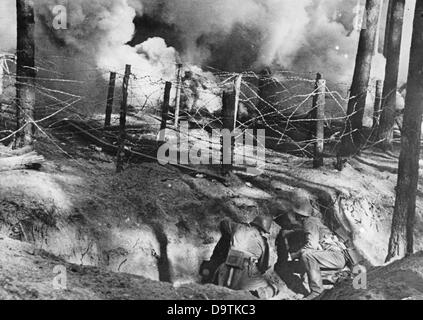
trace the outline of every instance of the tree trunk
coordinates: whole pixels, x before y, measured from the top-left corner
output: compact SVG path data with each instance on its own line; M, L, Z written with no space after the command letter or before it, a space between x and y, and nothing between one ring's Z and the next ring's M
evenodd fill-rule
M423 109L423 38L421 34L423 30L423 1L417 1L415 13L412 45L411 46L410 63L408 81L408 88L406 100L401 149L399 164L397 192L395 208L393 217L392 230L389 245L387 261L397 257L413 254L414 246L413 236L416 210L416 197L419 175L420 144Z
M393 0L385 0L383 1L388 1L388 5L387 12L385 30L385 36L383 40L384 41L383 46L383 53L386 58L388 51L388 46L389 30L391 27L391 21L392 15L390 14L394 11L392 9L395 1Z
M34 128L31 122L34 118L35 92L35 81L36 73L34 57L35 53L34 32L35 25L34 12L34 5L32 0L16 0L17 14L17 65L16 88L16 111L17 129L26 126L16 135L15 142L15 147L19 148L24 146L31 145L33 141Z
M347 114L348 116L345 135L342 140L342 145L340 152L342 156L348 156L353 154L359 150L361 143L361 131L363 124L363 120L366 103L367 94L370 78L371 69L375 46L381 4L381 0L366 0L366 18L363 22L363 29L361 30L357 55L353 80L351 88Z
M390 149L391 147L393 136L393 128L395 124L396 100L398 81L400 58L405 4L405 0L390 0L390 3L388 15L389 16L385 39L386 43L386 47L385 55L387 59L385 74L385 78L382 103L382 108L377 135L377 140L381 142L380 145L385 149Z
M3 94L3 87L4 71L4 58L1 54L0 57L0 99Z

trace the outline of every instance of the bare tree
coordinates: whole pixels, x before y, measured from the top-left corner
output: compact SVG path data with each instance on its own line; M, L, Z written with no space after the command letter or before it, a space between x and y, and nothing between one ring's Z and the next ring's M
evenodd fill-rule
M423 31L423 1L417 1L415 12L413 35L410 58L410 63L408 79L408 88L406 100L402 138L401 153L399 162L398 181L395 208L393 218L391 238L390 237L387 261L397 257L413 254L414 248L414 239L413 235L416 211L416 196L419 177L419 164L420 154L421 132L423 109L423 39L422 35Z
M21 147L33 144L33 126L31 122L34 117L35 93L35 81L36 73L34 57L35 53L34 32L35 25L34 10L34 4L32 0L16 0L17 16L17 65L16 88L16 107L17 129L24 128L16 135L15 142L15 147Z
M346 128L346 134L342 141L342 145L339 151L339 156L347 156L356 152L361 144L361 131L363 124L363 120L370 77L373 56L374 56L376 38L381 5L381 0L366 0L366 12L365 17L360 35L353 80L350 93L350 99L348 105L348 118Z
M405 0L390 0L388 15L388 21L385 38L385 55L387 59L383 92L382 97L382 108L380 116L379 125L377 132L377 140L382 142L379 144L385 149L390 149L393 137L393 129L395 122L396 102L398 81L400 58L405 4Z

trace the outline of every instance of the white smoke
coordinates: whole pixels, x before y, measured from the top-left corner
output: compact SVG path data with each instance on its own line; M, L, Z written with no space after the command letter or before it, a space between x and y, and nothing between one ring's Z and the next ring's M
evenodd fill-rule
M160 89L164 81L174 79L177 52L173 49L168 47L162 38L152 38L134 47L127 44L132 38L135 30L133 20L142 7L140 1L122 0L98 0L94 1L78 0L40 0L35 2L36 16L36 43L37 47L36 58L38 65L48 63L48 69L53 65L56 70L49 70L53 72L59 72L69 78L86 82L86 86L72 88L69 84L65 87L58 85L64 91L82 95L88 100L104 99L109 71L114 71L118 73L121 80L126 64L132 65L133 83L131 87L130 103L144 104L147 96L151 104L156 103L162 94ZM2 9L0 13L1 21L6 21L0 25L4 30L0 35L1 51L15 51L16 44L16 15L15 0L1 0ZM64 5L66 9L68 28L63 30L53 28L53 22L55 17L52 12L55 5Z
M0 53L13 51L16 47L16 10L14 9L16 2L15 0L1 0L0 3Z
M354 61L358 38L358 32L352 32L354 19L357 13L353 9L357 4L357 0L229 0L140 0L143 4L143 12L154 17L172 26L178 31L183 42L185 59L194 63L203 63L207 58L207 48L199 44L198 40L203 36L217 35L213 41L218 43L233 32L235 27L240 25L249 30L255 30L261 37L257 42L251 35L251 55L257 53L256 66L267 66L275 63L282 67L288 68L307 67L310 71L318 69L323 73L325 68L328 74L334 73L339 74L342 69L352 69ZM228 50L228 59L233 59L233 50L224 47L219 50ZM237 36L232 43L227 44L237 48ZM246 46L238 46L244 50Z
M169 78L173 70L168 68L175 65L176 54L175 50L167 47L163 39L151 39L133 48L126 44L132 39L135 29L133 22L137 12L142 8L140 3L128 0L99 0L95 1L73 0L67 3L69 29L57 31L50 28L56 38L64 42L68 47L77 49L88 56L93 57L99 68L108 69L122 73L126 64L131 64L140 72L140 76L145 75ZM61 0L42 0L45 4L40 10L40 14L51 19L50 9L55 4L60 4Z
M277 52L283 56L290 55L300 46L306 26L309 20L305 9L313 0L300 0L296 1L278 0L205 0L200 1L192 0L140 0L144 5L144 11L148 14L156 14L168 24L176 26L183 40L187 57L195 62L202 58L202 52L196 43L201 36L214 33L229 34L237 23L252 29L256 29L266 35L261 48L260 60L264 63L270 64Z
M36 4L38 16L37 41L42 56L51 52L69 56L95 64L98 68L105 71L112 70L122 73L126 64L131 64L136 78L141 79L170 80L174 79L176 63L180 54L187 63L200 64L205 63L210 57L211 51L199 41L204 36L209 37L207 43L223 43L224 47L218 47L220 51L228 50L228 55L249 55L256 56L255 66L273 65L279 68L288 68L299 71L318 71L339 82L350 82L357 48L358 31L353 24L358 13L354 8L364 0L176 0L37 0ZM165 40L154 36L134 47L127 44L133 37L136 31L133 19L137 16L148 15L165 23L175 29L181 42L181 53L166 45ZM0 51L14 50L16 34L15 0L1 0L0 5ZM69 28L65 30L55 30L52 26L53 16L50 9L57 4L64 4L67 8ZM251 34L251 44L239 47L248 52L236 52L238 37L232 37L229 42L223 42L238 26L248 31L254 31L257 39ZM145 83L142 87L146 95L158 89ZM62 66L65 71L76 69L72 62ZM104 72L104 80L107 80L107 72Z

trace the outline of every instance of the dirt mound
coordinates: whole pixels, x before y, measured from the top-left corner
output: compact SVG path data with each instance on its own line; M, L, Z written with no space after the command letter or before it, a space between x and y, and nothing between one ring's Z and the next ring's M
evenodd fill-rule
M20 171L0 173L0 234L33 244L38 249L47 251L70 263L83 266L99 267L112 272L119 272L172 283L177 286L199 282L199 267L202 261L210 258L212 251L220 236L218 228L220 220L229 217L238 222L250 222L258 213L270 212L275 215L283 213L290 201L289 194L296 188L306 189L320 210L320 218L333 230L343 230L366 259L366 266L382 265L385 258L391 223L396 178L393 169L396 164L396 158L365 153L362 158L353 160L341 174L329 165L319 170L312 169L312 160L268 151L265 173L257 178L240 174L231 176L229 185L208 179L202 175L187 174L171 167L164 167L154 163L128 164L122 174L115 174L114 159L88 143L66 140L52 142L39 139L36 150L48 159L41 171ZM271 234L271 265L277 261L275 240L280 228L274 224ZM416 231L418 248L422 247L422 219L419 215ZM280 299L296 299L295 295L282 284ZM419 197L417 207L423 206Z
M170 284L148 280L143 277L120 273L109 272L95 267L86 267L70 264L42 250L36 249L31 245L5 238L0 238L0 296L2 300L22 299L29 300L48 300L52 299L71 300L151 300L251 300L255 298L248 293L242 292L236 292L213 286L202 286L193 284L177 287ZM58 275L62 280L58 281Z
M383 267L374 268L368 271L367 276L367 289L354 289L353 283L349 281L338 286L324 295L323 300L423 300L423 251L413 256L393 263Z
M234 176L230 186L201 176L185 174L175 169L163 167L157 164L149 163L128 166L122 174L115 174L114 163L98 150L81 145L67 149L70 159L55 152L49 142L38 141L38 151L46 156L47 161L41 172L31 171L19 171L0 173L0 234L33 244L39 249L45 250L75 264L101 267L114 272L121 272L144 276L150 279L181 284L199 282L199 265L211 256L212 251L220 236L218 223L228 216L239 222L250 222L263 208L263 202L271 198L270 194L246 183ZM273 230L273 240L279 229L275 226ZM274 250L272 254L273 263L277 260Z
M379 266L384 264L386 256L391 229L392 217L395 200L395 189L397 182L396 170L398 166L398 150L393 154L384 154L374 150L363 151L362 156L351 159L344 170L340 172L336 170L330 160L325 160L326 166L318 170L313 169L312 161L287 155L268 153L266 161L266 173L258 178L256 183L264 190L269 189L278 190L282 196L294 188L299 188L307 190L319 205L323 221L334 231L339 229L348 235L355 247L359 250L369 266ZM417 217L415 227L415 244L416 250L423 250L423 197L418 193L417 202Z

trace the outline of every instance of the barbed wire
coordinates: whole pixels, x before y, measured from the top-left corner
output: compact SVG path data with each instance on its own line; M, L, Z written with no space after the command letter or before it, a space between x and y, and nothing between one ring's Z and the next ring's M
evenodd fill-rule
M268 130L269 138L276 142L276 146L292 145L291 152L300 153L306 156L310 156L310 148L318 141L311 129L316 121L324 121L328 134L323 141L331 146L329 153L334 153L343 139L352 135L356 130L348 130L348 124L358 111L348 115L345 108L352 97L348 97L347 83L337 83L327 80L325 88L326 110L324 119L314 119L311 115L317 106L313 106L313 99L318 93L315 88L314 72L298 72L283 70L278 70L270 74L257 73L253 71L246 71L239 73L226 71L207 66L201 70L188 65L183 65L183 70L192 71L192 77L172 77L144 74L141 68L133 67L128 87L128 100L139 117L145 112L160 111L163 100L163 92L166 82L171 82L174 92L181 91L182 98L182 114L186 120L198 128L205 130L222 127L223 123L221 115L223 92L233 90L234 81L241 76L242 80L239 97L240 111L236 120L235 128L242 131L261 128ZM42 103L37 106L37 110L42 114L42 118L29 121L40 129L43 123L54 119L61 115L82 120L86 119L87 110L104 111L106 104L106 96L96 97L88 89L99 85L102 93L107 91L107 83L109 72L116 72L118 88L125 74L104 68L92 66L91 62L85 61L87 68L72 69L68 72L61 72L61 66L55 59L65 62L78 60L74 58L59 56L49 56L49 58L38 58L35 68L39 75L33 85L38 95L43 98ZM4 72L3 77L9 78L8 86L21 85L28 85L27 78L15 75L10 65L16 62L13 55L0 56L0 66ZM1 137L0 142L6 141L24 129L5 128L0 133L7 134ZM10 109L19 108L20 101L14 96L9 105ZM122 93L115 87L115 106L121 101ZM372 134L366 137L364 149L377 143L369 138ZM374 98L374 88L372 86L362 94L367 94ZM176 105L172 97L171 106ZM176 118L171 113L170 120ZM91 71L94 75L88 76Z

